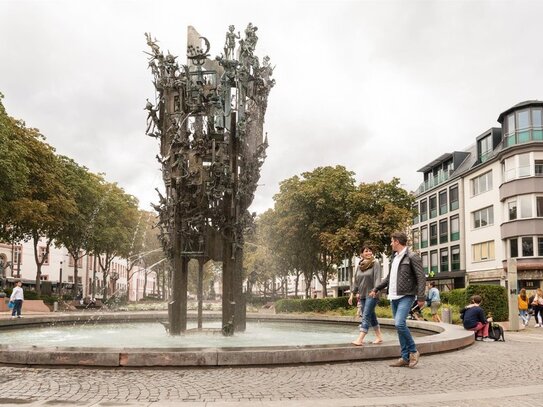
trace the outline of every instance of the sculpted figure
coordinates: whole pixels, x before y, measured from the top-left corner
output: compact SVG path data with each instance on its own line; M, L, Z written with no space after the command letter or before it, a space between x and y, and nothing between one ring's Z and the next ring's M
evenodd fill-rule
M236 39L240 39L240 33L234 33L235 26L234 25L230 25L229 27L229 31L226 33L226 37L224 49L226 59L233 59L234 55L235 43Z

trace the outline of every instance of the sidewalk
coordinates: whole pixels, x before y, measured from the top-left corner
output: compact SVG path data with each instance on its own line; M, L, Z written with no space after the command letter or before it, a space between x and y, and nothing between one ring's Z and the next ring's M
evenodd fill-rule
M531 382L526 373L530 366L543 365L543 328L535 328L531 326L517 332L507 331L505 335L506 342L483 343L479 342L458 351L423 356L415 369L389 367L390 360L266 367L262 366L230 368L126 369L77 369L18 367L0 366L0 405L57 406L124 406L255 407L336 406L343 407L380 405L385 406L464 407L509 406L519 404L539 405L543 397L543 384Z

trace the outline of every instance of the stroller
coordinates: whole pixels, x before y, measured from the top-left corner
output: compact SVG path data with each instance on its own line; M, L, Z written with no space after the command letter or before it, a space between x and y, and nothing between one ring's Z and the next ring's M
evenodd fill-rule
M424 308L424 304L422 308L418 305L418 301L416 300L415 300L411 307L410 311L409 312L408 319L413 320L423 321L427 321L422 315L422 309Z

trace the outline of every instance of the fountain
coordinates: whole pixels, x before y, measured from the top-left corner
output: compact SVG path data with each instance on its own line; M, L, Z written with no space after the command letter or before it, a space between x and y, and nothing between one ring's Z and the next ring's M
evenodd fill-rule
M168 326L170 334L177 335L186 330L187 318L187 280L189 259L197 259L199 264L199 297L198 327L201 327L202 279L203 264L210 259L222 262L223 275L222 294L222 332L228 335L245 330L246 312L242 286L243 230L252 223L252 217L247 210L253 200L268 143L263 133L263 127L268 95L275 82L271 77L273 72L269 57L264 57L262 63L254 52L258 40L256 27L249 23L246 28L244 38L234 32L234 26L229 27L223 54L213 60L209 59L210 42L192 27L188 27L186 65L179 66L176 55L164 54L151 34L145 33L149 48L149 67L153 74L156 93L154 104L148 100L145 109L148 113L146 134L160 141L160 153L156 156L162 167L165 196L159 193L159 204L154 206L159 214L160 237L164 251L170 260L173 268L172 287Z
M358 322L351 317L313 317L289 315L248 315L248 330L233 337L226 337L208 332L187 332L180 336L169 336L158 323L165 318L165 313L133 313L89 313L34 317L16 320L0 320L0 363L27 365L74 365L119 367L152 366L208 366L263 365L342 361L394 358L399 356L399 345L394 331L381 345L353 346L349 343L356 335ZM453 350L471 345L474 341L473 333L465 330L460 326L419 321L408 321L409 326L416 334L417 347L422 354ZM208 315L210 326L221 326L220 314ZM381 319L380 323L384 331L393 329L393 320ZM147 338L148 342L131 342L130 333ZM114 343L111 324L115 324L115 336L128 343L124 344ZM80 339L75 340L76 332Z

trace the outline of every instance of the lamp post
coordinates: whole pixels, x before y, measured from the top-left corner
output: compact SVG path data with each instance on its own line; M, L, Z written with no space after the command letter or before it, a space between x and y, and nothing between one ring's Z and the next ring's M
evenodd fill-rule
M63 296L62 295L62 269L63 261L60 261L60 265L59 280L59 291L58 289L59 297Z

